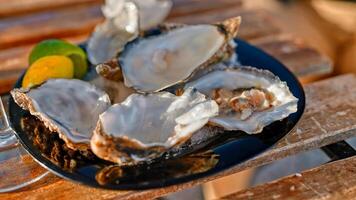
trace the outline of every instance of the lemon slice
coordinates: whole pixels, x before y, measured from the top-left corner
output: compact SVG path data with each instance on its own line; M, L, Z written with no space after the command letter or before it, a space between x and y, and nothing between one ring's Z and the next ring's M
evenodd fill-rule
M87 57L84 51L79 47L62 40L56 39L52 39L48 40L45 40L37 44L34 48L30 54L29 59L29 61L30 65L31 65L39 59L46 56L55 55L60 55L69 57L72 61L74 65L74 77L80 79L84 77L88 69L87 58Z
M28 69L23 79L22 83L22 87L26 87L25 88L40 84L49 79L54 78L65 78L70 79L74 77L74 67L73 63L71 59L65 56L47 56L42 58L41 58L34 62Z

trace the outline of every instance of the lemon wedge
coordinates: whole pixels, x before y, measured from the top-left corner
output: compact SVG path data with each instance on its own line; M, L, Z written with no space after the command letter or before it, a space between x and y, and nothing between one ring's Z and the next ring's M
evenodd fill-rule
M40 84L49 79L54 78L65 78L70 79L74 77L74 65L71 59L65 56L47 56L39 59L32 64L28 69L23 79L22 83L22 87L26 87L25 88Z

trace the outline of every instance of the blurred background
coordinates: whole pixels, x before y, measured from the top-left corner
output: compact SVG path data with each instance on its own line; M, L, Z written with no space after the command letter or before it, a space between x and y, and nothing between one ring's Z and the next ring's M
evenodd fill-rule
M254 24L270 34L266 37L279 38L282 42L286 38L292 38L296 45L306 46L305 51L295 59L315 59L307 48L315 49L333 63L331 67L318 75L312 77L302 76L301 81L304 83L346 73L356 73L356 0L308 0L234 0L234 2L242 2L236 6L228 9L239 13L243 7L244 11L240 13L248 13L246 10L252 10L256 13L262 14L269 23L264 24L264 19ZM54 1L48 0L0 0L0 94L6 94L26 67L28 54L34 44L44 39L56 37L65 39L72 42L79 43L85 41L95 26L102 21L100 6L104 0L58 0ZM305 170L329 161L328 157L320 150L315 150L293 156L256 169L249 170L184 191L173 194L162 199L214 199L239 190L248 187L274 180L280 177ZM173 0L178 8L169 16L168 21L189 21L189 17L178 17L182 13L194 12L194 10L178 10L184 0ZM241 35L245 39L257 43L267 38L245 38ZM193 6L207 0L190 0ZM284 51L291 51L290 46L286 46ZM349 140L355 148L355 141ZM250 34L255 29L251 27ZM252 21L247 15L246 19ZM246 30L243 23L242 29Z

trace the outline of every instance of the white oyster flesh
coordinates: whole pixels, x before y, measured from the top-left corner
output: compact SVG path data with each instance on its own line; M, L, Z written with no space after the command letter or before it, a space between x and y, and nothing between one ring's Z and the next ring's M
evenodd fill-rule
M128 42L137 37L138 33L138 12L137 8L134 4L130 2L120 1L114 1L118 4L113 7L104 7L103 10L104 13L107 18L104 22L96 26L96 27L88 41L87 49L88 57L89 61L93 64L98 64L109 60L115 57L124 47ZM107 4L111 6L111 3Z
M100 114L104 112L111 104L107 94L88 83L80 80L56 79L51 79L39 86L31 89L15 89L11 91L12 96L17 104L26 110L29 110L31 114L39 118L51 131L58 132L60 138L64 140L68 146L73 149L88 149L89 147L90 140Z
M154 27L163 22L169 13L171 9L173 4L171 0L105 0L105 4L102 8L103 13L106 18L117 18L121 19L124 24L129 21L127 16L123 12L125 3L132 2L136 4L139 9L138 15L139 19L140 30L146 30L150 28Z
M127 49L119 58L124 77L125 85L132 87L141 91L148 92L157 91L168 87L188 78L197 68L216 54L225 43L225 37L215 25L197 25L195 26L186 26L182 28L175 29L165 34L140 40Z
M163 92L145 95L137 94L132 94L123 103L112 105L107 111L100 115L98 125L94 132L94 135L91 142L91 148L98 157L118 163L122 164L124 159L114 153L106 153L116 151L108 148L113 145L102 145L107 144L113 139L121 139L121 143L116 144L116 146L125 145L125 143L135 144L130 146L130 148L139 149L146 149L160 147L168 149L189 139L193 134L204 126L210 119L218 114L218 106L214 101L206 99L204 95L192 89L187 89L182 96L176 96L167 92ZM141 160L146 158L143 155L133 155L130 159Z
M268 71L249 67L239 67L235 68L217 69L187 84L186 87L192 87L215 100L219 105L219 116L210 119L211 122L223 127L228 130L241 130L250 134L260 133L264 127L276 121L281 120L293 113L297 111L297 105L298 99L293 96L285 82L280 81L280 79Z

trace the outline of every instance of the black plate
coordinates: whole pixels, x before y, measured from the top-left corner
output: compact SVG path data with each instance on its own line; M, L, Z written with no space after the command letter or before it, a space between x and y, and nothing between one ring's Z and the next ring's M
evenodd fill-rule
M135 178L124 181L118 183L103 185L98 184L95 178L95 175L98 169L98 165L90 165L79 168L71 172L58 167L45 157L32 144L27 135L21 128L20 121L23 115L27 113L18 106L11 97L9 106L10 120L17 134L18 138L30 155L43 166L60 177L95 187L99 187L111 189L126 190L147 189L167 186L177 184L212 175L232 167L249 159L263 152L269 148L291 131L301 117L305 106L305 98L303 90L296 77L282 64L274 58L253 46L241 40L236 40L238 44L236 50L238 58L242 65L253 66L262 69L267 69L279 77L282 81L286 81L292 93L299 99L298 106L298 111L287 118L281 121L276 122L264 128L263 133L256 135L246 135L228 140L224 140L220 145L210 146L214 153L219 155L219 162L211 169L202 173L196 173L179 176L170 175L166 173L157 173L152 177L144 175L139 178ZM21 79L19 79L15 87L20 87ZM233 133L226 133L233 135Z

